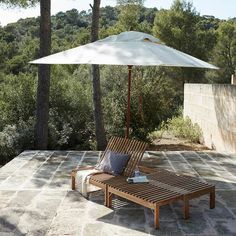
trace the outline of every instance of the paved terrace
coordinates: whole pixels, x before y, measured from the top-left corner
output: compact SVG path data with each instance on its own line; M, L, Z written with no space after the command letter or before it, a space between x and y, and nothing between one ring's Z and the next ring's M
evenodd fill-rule
M171 170L187 173L216 184L217 194L216 208L210 211L207 196L192 200L190 204L190 219L186 221L182 218L182 202L160 207L160 230L153 230L153 215L152 211L141 206L116 199L113 210L103 206L103 196L101 192L91 193L88 201L78 193L70 190L70 170L79 165L95 164L100 152L54 151L25 151L0 169L0 235L54 235L58 236L69 235L99 236L114 235L130 236L149 235L200 235L236 235L236 155L226 155L214 152L146 152L143 163L147 165L162 167Z

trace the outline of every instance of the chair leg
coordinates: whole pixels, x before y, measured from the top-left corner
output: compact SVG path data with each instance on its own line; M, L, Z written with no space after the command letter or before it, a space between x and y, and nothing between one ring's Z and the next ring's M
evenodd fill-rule
M156 205L154 211L154 225L155 229L159 229L160 228L159 221L159 207L160 206Z
M183 200L184 202L183 208L183 212L184 218L185 220L189 218L189 200L185 195Z
M213 187L210 193L210 209L216 208L215 207L215 187Z
M112 207L112 200L113 194L108 192L107 197L107 207L110 208Z
M107 204L108 200L108 196L109 194L108 190L108 186L106 185L104 193L104 206L106 206L107 208L108 204L108 202Z
M73 170L71 173L71 189L74 190L75 190L75 176L76 174Z
M155 229L160 229L159 214L159 207L156 203L154 210L154 225Z

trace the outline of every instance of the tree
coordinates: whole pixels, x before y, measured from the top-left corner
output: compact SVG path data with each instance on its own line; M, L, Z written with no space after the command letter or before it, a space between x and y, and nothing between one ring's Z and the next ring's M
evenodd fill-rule
M167 45L191 55L203 60L208 61L210 53L209 52L213 49L215 41L215 36L211 29L202 28L202 24L200 24L201 19L199 14L193 6L192 3L180 0L175 0L173 4L169 10L160 10L156 15L153 30L154 34ZM188 68L182 69L180 68L174 71L178 71L178 77L180 77L185 81L190 81L195 82L199 81L199 77L204 77L204 71L197 69Z
M0 0L0 3L7 4L5 5L12 6L17 6L24 7L33 6L36 2L37 4L38 0Z
M210 74L210 79L212 82L223 83L230 83L231 75L235 74L236 68L236 22L232 20L227 20L229 21L224 21L220 23L219 27L217 30L217 43L212 54L213 62L221 69Z
M94 112L95 128L95 132L97 143L97 149L100 150L104 150L106 146L107 143L106 138L104 126L102 109L101 100L100 78L100 74L99 65L92 65L93 88L93 92ZM91 37L91 41L93 42L97 40L98 40L99 22L100 2L100 0L94 0L94 3L92 7L92 16Z
M138 30L139 25L138 23L140 15L141 6L143 5L143 0L117 0L117 2L118 8L120 12L118 17L118 21L116 26L119 31L120 32L125 31Z
M38 82L37 93L36 116L36 125L35 129L36 141L36 147L39 149L46 149L48 140L48 128L49 106L49 101L50 79L50 65L38 65ZM51 0L41 0L40 3L40 57L46 56L50 54L51 46Z

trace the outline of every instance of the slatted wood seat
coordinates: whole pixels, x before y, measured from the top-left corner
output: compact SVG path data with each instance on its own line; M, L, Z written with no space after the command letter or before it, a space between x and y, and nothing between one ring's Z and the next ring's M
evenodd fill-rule
M146 183L130 184L127 183L126 178L122 176L116 179L111 179L104 181L106 184L106 189L105 194L107 206L111 208L112 202L112 197L114 194L141 205L154 210L154 220L155 228L159 228L159 207L163 205L169 204L175 201L182 199L182 194L171 190L166 189L156 185L153 185L153 182Z
M130 158L128 162L126 167L123 172L122 175L126 177L130 177L133 175L135 167L139 164L146 149L147 145L147 143L140 141L137 140L118 137L112 137L109 141L107 146L105 150L101 156L99 162L101 162L106 155L106 154L108 150L124 154L129 154ZM112 175L104 173L99 173L101 174L96 174L92 175L89 179L89 183L101 188L104 190L106 189L106 185L104 181L111 178L117 178ZM76 174L79 170L92 169L94 169L94 167L83 167L73 170L72 171L71 176L71 180L72 190L75 190L76 186L75 180Z
M184 217L185 219L189 218L189 200L196 198L203 195L208 194L210 195L210 207L211 209L215 207L215 186L206 182L201 181L196 178L179 174L162 169L156 169L154 173L149 175L150 180L155 182L158 186L162 186L166 189L170 189L175 191L178 192L183 195L184 207L183 209L184 213Z
M166 204L170 204L170 203L178 200L182 200L184 202L183 207L184 218L187 219L189 216L189 200L206 194L210 194L210 208L215 208L215 186L198 180L194 178L177 174L163 169L159 169L152 173L153 174L148 174L149 183L128 184L124 177L120 177L116 179L108 179L103 181L106 183L106 189L105 193L106 203L108 207L111 207L112 201L112 195L114 194L154 210L154 220L155 228L159 228L159 207Z
M140 166L140 170L150 174L147 175L149 179L149 183L129 184L126 181L127 177L132 177L135 168L139 163L147 146L146 143L135 140L113 137L109 142L106 149L100 159L100 161L104 158L108 150L131 155L130 159L127 166L123 172L123 176L114 176L104 173L95 174L89 178L89 183L101 188L105 191L105 205L110 207L112 202L112 195L114 194L154 210L154 219L155 227L159 229L159 207L166 204L179 200L184 201L183 210L185 220L189 217L189 200L206 194L210 194L210 208L215 208L215 186L198 180L194 178L177 174L163 169L156 169ZM72 181L72 189L75 189L75 177L78 170L88 169L88 167L73 170L71 175ZM93 168L95 167L89 167L89 169Z

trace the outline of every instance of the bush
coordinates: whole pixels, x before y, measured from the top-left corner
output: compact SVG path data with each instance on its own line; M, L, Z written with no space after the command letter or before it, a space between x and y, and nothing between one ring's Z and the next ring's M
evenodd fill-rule
M161 123L159 129L154 131L149 134L149 137L152 141L156 139L160 139L162 138L164 133L168 133L178 138L182 138L195 143L200 143L200 140L202 136L202 132L200 128L197 124L193 124L190 118L188 117L184 118L182 113L182 109L179 109L178 114L179 115L174 116L166 121Z
M0 132L0 150L1 156L0 161L0 165L2 165L4 164L12 158L16 153L15 144L16 146L17 139L19 135L18 133L15 125L11 126L12 125L8 125L2 130L4 131Z
M183 118L182 114L178 116L172 117L172 118L167 120L166 124L161 127L167 131L167 132L171 132L175 137L187 139L187 140L192 142L199 143L202 135L202 132L200 128L197 124L193 124L190 118L189 117Z
M149 132L148 139L152 141L153 141L157 139L161 139L163 136L164 130L162 129L158 130L156 130L150 133Z
M9 161L21 152L26 149L34 149L34 122L33 118L30 118L27 122L20 120L18 124L16 125L6 125L0 134L0 165L3 165Z

